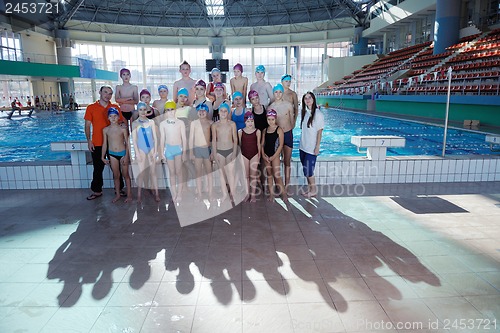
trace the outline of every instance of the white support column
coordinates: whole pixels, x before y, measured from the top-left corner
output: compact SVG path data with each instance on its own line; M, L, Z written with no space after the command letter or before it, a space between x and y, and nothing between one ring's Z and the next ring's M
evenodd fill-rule
M143 44L141 47L142 65L141 63L142 69L142 73L143 87L147 88L147 81L145 56L145 50ZM153 87L150 87L150 89L153 89ZM139 90L141 90L140 87Z

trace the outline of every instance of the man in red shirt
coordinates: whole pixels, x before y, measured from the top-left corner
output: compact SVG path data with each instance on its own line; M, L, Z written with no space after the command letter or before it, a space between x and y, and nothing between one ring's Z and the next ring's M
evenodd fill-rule
M84 116L85 122L85 134L88 144L88 148L92 155L93 165L93 177L91 185L92 194L87 197L87 200L93 200L101 196L102 196L103 178L103 172L105 165L101 158L103 141L103 129L110 124L108 117L108 108L113 107L120 111L120 122L124 122L124 119L119 108L116 104L112 104L110 101L113 94L113 90L111 86L105 85L100 88L99 94L100 98L95 103L88 105ZM120 177L121 188L123 188L123 179Z

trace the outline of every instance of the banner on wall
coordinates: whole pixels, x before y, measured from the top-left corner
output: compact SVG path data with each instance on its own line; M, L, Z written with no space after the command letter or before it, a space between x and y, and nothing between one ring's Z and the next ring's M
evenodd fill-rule
M95 63L94 61L80 58L78 58L78 62L80 71L80 77L83 78L88 78L92 79L96 78L96 74Z

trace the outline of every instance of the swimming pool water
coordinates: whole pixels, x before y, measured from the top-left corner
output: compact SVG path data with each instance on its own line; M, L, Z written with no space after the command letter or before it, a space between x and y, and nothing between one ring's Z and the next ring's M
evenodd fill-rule
M0 118L0 162L18 162L41 161L51 161L70 160L70 152L51 152L49 143L58 141L79 140L85 140L84 129L84 111L68 112L57 114L46 111L42 112L38 112L31 117L13 117L13 119Z
M443 136L443 128L436 126L408 121L370 115L355 112L330 109L322 109L325 115L325 123L328 124L324 130L320 153L321 157L360 156L366 155L358 153L356 147L349 142L352 135L394 135L406 137L406 146L402 148L389 148L387 154L391 156L404 155L441 155ZM10 120L0 116L0 162L50 161L69 160L71 154L62 152L51 152L50 147L50 142L73 140L85 140L84 129L83 111L77 111L58 114L53 114L49 112L36 113L32 118L26 117L16 117ZM474 154L485 155L492 154L483 134L455 129L449 129L447 137L447 146L446 153L450 155L463 155ZM299 124L300 116L294 132L294 148L292 156L297 159L300 134Z
M320 156L365 156L357 152L357 147L351 144L351 136L360 135L393 135L406 137L406 147L396 148L388 148L387 155L391 156L432 155L441 156L443 143L444 128L428 124L385 117L369 115L357 112L322 108L325 118L325 127L320 148ZM492 154L489 147L485 140L485 134L475 132L448 128L446 155L487 155ZM300 118L293 133L295 138L300 138ZM298 157L298 152L294 151L293 157ZM298 148L298 140L294 146Z

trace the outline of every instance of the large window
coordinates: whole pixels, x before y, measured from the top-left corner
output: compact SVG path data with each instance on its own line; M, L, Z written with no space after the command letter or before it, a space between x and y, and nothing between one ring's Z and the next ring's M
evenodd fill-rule
M147 81L145 85L152 95L153 99L156 99L158 86L162 84L167 85L170 91L169 98L173 97L171 93L174 81L177 80L180 75L179 70L179 65L182 61L180 58L180 48L169 48L147 47L144 49L146 78Z
M314 45L300 46L298 51L299 55L299 63L297 77L298 75L298 83L297 94L301 96L306 92L312 90L322 83L322 57L324 50L324 45L317 44L319 45Z
M77 43L72 50L72 56L94 61L97 67L118 73L121 68L128 68L132 75L131 83L137 85L139 89L148 88L156 100L158 86L165 83L171 91L174 82L180 78L179 66L185 59L191 66L191 77L196 80L202 79L208 82L208 74L205 68L205 60L212 58L208 47L186 47L182 49L178 47L128 46ZM237 63L242 64L244 71L243 75L248 77L250 85L255 81L254 71L256 66L262 64L266 69L265 79L273 86L281 81L281 76L286 73L287 57L287 47L255 47L252 52L252 47L229 47L222 57L229 60L229 70L226 83L233 76L232 67ZM324 81L322 77L322 56L325 49L323 44L288 47L290 51L290 69L288 74L293 75L292 88L300 96L308 90L312 90ZM86 79L75 79L74 88L75 98L79 104L87 104L93 102L91 81ZM338 43L328 44L328 56L349 56L349 42ZM116 82L110 82L113 86L122 82L119 78ZM96 83L96 89L100 88L101 83ZM144 62L142 57L144 53ZM252 53L254 58L252 62Z
M26 80L3 80L5 81L0 81L0 85L2 93L2 98L0 101L0 106L10 107L12 101L16 99L20 101L23 106L27 105L28 98L29 96L32 102L34 98L30 97L29 82Z
M107 71L113 71L118 73L122 68L126 68L130 70L131 74L131 83L137 85L140 91L145 86L145 82L143 82L142 55L141 47L122 46L106 45L105 48L107 67ZM119 79L118 83L121 83L121 79Z
M0 59L2 60L19 61L23 61L20 34L7 31L2 31L0 34Z
M81 44L79 43L71 50L73 59L72 58L73 65L78 65L76 58L80 58L90 60L95 62L95 68L101 69L105 69L103 55L103 49L102 45L90 44Z
M334 43L329 43L327 46L327 53L329 56L337 58L338 57L343 57L352 56L352 54L350 51L351 47L351 43L349 42L338 42Z
M191 77L196 80L202 79L208 83L208 73L206 73L206 66L205 60L213 58L209 51L208 47L203 48L183 48L183 55L184 59L191 65ZM179 64L177 64L176 69L177 71L179 68ZM178 79L181 73L177 72Z

